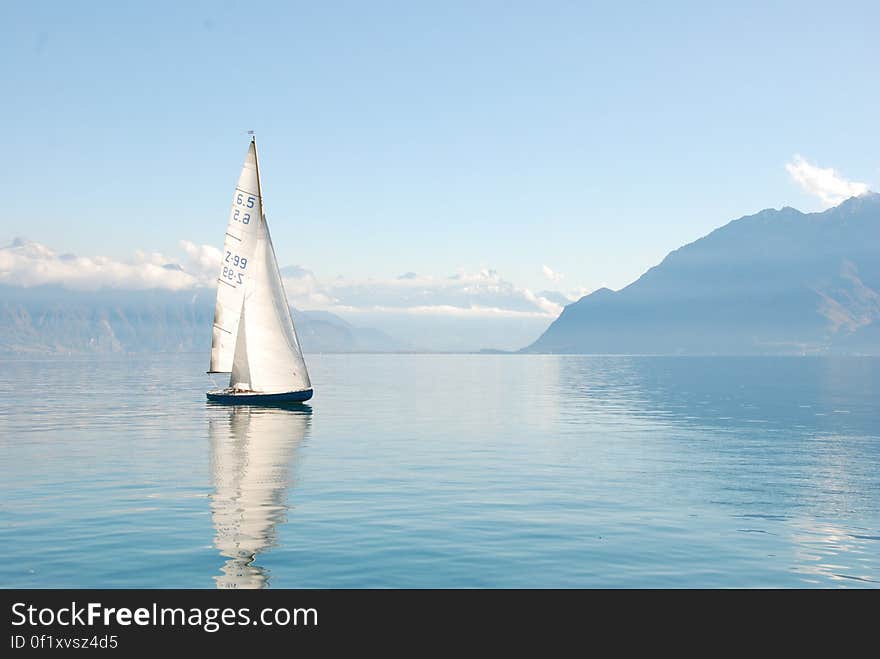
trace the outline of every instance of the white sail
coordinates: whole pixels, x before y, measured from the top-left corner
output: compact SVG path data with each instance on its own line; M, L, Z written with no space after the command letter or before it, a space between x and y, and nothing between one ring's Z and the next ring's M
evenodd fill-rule
M219 277L214 319L211 358L209 372L231 372L238 325L246 283L251 276L253 251L262 216L262 204L255 144L252 140L234 194L226 234Z
M245 298L242 303L240 340L236 344L229 387L263 393L276 393L311 390L311 384L292 319L265 217L259 224Z
M250 383L251 379L246 346L247 340L247 336L245 316L245 303L243 301L238 328L235 349L231 371L230 380L230 386L235 389L250 390Z

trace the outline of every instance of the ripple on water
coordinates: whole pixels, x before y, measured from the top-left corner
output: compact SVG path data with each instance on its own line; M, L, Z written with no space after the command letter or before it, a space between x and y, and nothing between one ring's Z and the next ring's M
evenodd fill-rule
M308 355L317 394L310 404L288 410L207 406L203 354L120 358L16 360L3 362L6 377L0 384L0 442L4 457L0 482L0 537L11 556L0 568L1 585L24 587L471 587L598 586L621 587L876 586L880 579L880 394L880 360L452 355Z

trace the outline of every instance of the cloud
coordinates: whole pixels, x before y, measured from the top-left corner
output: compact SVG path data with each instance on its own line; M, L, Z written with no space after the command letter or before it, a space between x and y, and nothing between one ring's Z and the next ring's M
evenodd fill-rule
M799 155L795 155L792 161L786 164L786 169L794 180L807 192L819 197L826 207L834 206L851 197L866 193L870 187L865 183L846 181L832 168L821 168L810 163Z
M318 309L339 313L374 313L486 317L533 318L553 318L561 312L562 304L505 280L496 270L484 269L476 272L460 271L450 276L433 276L410 273L391 279L377 279L355 280L340 277L330 280L321 280L312 275L284 278L285 288L293 305L305 309Z
M558 304L564 306L569 304L574 301L570 296L560 291L545 290L536 294Z
M180 245L184 250L189 260L188 265L188 269L193 271L200 281L208 282L215 279L219 270L222 256L222 251L213 246L209 245L198 245L186 240L181 240Z
M192 288L200 283L199 277L160 253L137 251L131 261L123 261L103 256L83 257L67 253L59 254L50 248L39 243L16 239L10 246L0 248L0 282L18 286L58 285L75 290L92 290L107 288L135 290L155 288L177 290Z
M80 256L69 253L58 253L46 245L18 238L9 245L0 249L0 283L27 287L43 285L57 285L73 290L97 290L103 288L126 290L161 289L170 290L184 290L202 286L214 286L221 258L221 251L211 245L197 245L188 241L179 242L184 252L182 261L157 252L136 250L131 259L125 260L102 256Z
M434 315L439 316L463 317L514 318L547 318L548 314L539 310L532 311L514 310L496 307L488 307L476 305L465 307L450 305L426 305L407 307L385 307L381 306L367 307L350 307L342 305L338 305L332 308L335 313L356 313L370 314L374 313L399 314L422 316Z
M299 265L291 265L280 268L281 277L287 277L300 278L309 276L313 276L313 272Z
M344 313L402 314L412 316L430 316L526 319L554 319L564 307L559 300L514 284L492 269L473 271L461 270L449 276L419 275L411 271L390 279L350 279L343 277L322 279L306 268L295 265L282 268L282 275L289 300L296 308ZM19 239L0 249L0 283L22 286L58 285L75 290L97 290L103 288L127 290L162 289L173 291L215 286L222 254L218 248L184 240L179 243L182 252L177 259L158 252L139 250L128 260L97 256L87 257L57 252L42 244Z
M288 298L297 309L318 310L328 310L337 302L332 295L332 286L320 282L313 272L300 266L288 266L280 269Z
M542 271L544 276L549 280L555 282L561 281L564 277L563 273L556 272L546 265L542 265Z

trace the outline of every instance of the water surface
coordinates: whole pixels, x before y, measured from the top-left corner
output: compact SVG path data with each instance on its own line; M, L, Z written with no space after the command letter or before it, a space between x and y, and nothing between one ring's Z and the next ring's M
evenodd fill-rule
M880 360L867 358L711 358L477 355L306 355L317 394L310 404L288 409L215 407L206 403L205 355L158 355L149 357L10 359L0 362L0 539L6 555L0 567L2 587L663 587L877 587L880 581Z

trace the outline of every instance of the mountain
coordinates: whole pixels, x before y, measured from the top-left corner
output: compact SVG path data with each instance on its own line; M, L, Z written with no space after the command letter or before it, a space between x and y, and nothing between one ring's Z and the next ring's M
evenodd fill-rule
M292 309L298 335L306 352L407 352L413 349L408 343L396 339L378 329L354 326L336 315L325 311L303 311Z
M0 286L0 353L173 352L209 351L215 294L214 290L198 289L185 291L151 290L138 291L105 289L94 291L72 291L56 286L19 287L15 286ZM337 316L323 311L292 311L304 352L387 352L408 350L409 346L378 330L353 326Z
M558 319L524 352L549 353L698 354L801 354L846 353L880 354L880 194L869 194L849 199L838 206L819 213L804 214L792 208L770 209L735 220L694 242L677 249L633 283L617 292L602 288L565 307Z

